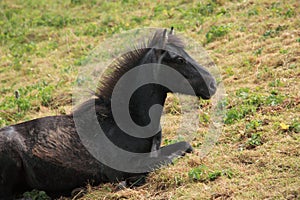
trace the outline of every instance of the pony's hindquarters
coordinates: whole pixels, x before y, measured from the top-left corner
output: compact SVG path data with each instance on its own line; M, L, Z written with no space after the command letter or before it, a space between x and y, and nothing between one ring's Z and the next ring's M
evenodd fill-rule
M65 115L67 116L52 116L36 119L5 128L6 131L2 134L6 139L13 141L14 147L17 151L20 157L22 165L21 168L25 178L26 185L31 189L35 188L52 194L65 193L71 192L73 188L84 186L90 181L101 182L101 166L99 162L93 158L81 143L81 141L76 131L72 116Z

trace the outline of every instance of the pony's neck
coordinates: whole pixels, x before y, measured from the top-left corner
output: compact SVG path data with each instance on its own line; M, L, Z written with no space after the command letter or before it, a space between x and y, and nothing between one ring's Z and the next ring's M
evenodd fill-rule
M131 96L129 104L123 105L128 108L129 105L129 112L133 121L138 125L145 126L149 124L159 126L162 110L167 94L167 89L164 87L157 84L146 84L136 90ZM142 49L136 50L123 55L113 63L111 67L114 68L114 71L102 80L102 86L98 88L96 96L104 100L105 102L118 101L122 104L124 103L124 99L121 98L112 100L112 94L118 81L130 70L138 66L146 64L154 63L158 63L160 58L159 53L156 49L150 48L146 48ZM136 80L130 79L126 84L120 85L121 89L120 90L124 95L128 92L128 88L135 88L136 84L145 79L143 78L149 76L144 69L146 68L141 68L137 75L135 76ZM151 114L151 118L150 120L149 112L152 105L160 105L160 109L156 106L155 112ZM160 72L153 71L152 74L158 73Z
M150 123L156 127L160 126L160 121L166 97L167 97L167 88L161 85L157 84L146 84L137 89L131 98L129 107L129 111L134 122L141 126L145 126ZM142 65L152 63L159 63L159 57L155 49L149 49L139 64ZM144 78L150 75L142 68L139 74L138 80L144 80ZM152 106L156 106L156 109L152 109L151 118L150 117L150 110ZM131 83L135 84L134 81ZM152 75L154 72L152 70ZM160 72L155 72L156 74Z
M129 110L132 119L137 125L144 126L148 125L150 123L157 127L159 127L161 117L162 113L162 109L166 99L167 95L166 89L162 86L155 84L149 84L143 86L136 91L132 96L130 101ZM157 109L152 109L151 118L150 120L150 113L149 113L152 106L156 106L159 105L161 106L157 107L155 108Z

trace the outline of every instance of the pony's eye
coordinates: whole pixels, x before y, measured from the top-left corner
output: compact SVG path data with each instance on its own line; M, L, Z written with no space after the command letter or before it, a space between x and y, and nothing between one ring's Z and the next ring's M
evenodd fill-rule
M176 61L177 59L177 62L182 63L180 64L186 63L185 59L181 57L177 57Z

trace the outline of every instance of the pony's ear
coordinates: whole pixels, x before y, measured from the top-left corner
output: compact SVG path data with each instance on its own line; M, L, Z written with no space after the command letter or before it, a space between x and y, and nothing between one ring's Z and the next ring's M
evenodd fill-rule
M172 26L169 33L170 35L174 35L174 27Z
M163 33L162 47L162 48L166 48L165 47L168 41L168 37L167 30L166 28Z

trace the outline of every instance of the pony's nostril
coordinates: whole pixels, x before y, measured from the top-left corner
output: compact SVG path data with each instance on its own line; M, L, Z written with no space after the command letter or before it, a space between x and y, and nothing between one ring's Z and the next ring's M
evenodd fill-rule
M217 89L216 81L214 80L215 81L211 81L209 88L210 86L210 95L216 94L215 93Z

